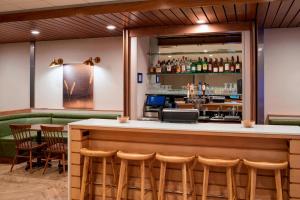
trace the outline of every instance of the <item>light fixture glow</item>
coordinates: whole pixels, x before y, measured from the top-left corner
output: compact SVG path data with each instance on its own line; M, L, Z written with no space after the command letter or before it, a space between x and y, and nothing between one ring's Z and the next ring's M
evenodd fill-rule
M168 58L171 58L173 56L169 55Z
M201 19L200 19L195 22L198 24L202 24L206 23L205 20Z
M113 30L116 29L116 26L112 25L108 25L106 28L109 30Z
M260 47L259 49L258 47L258 51L261 51L259 52L263 51L263 48Z
M209 57L213 57L212 53L211 55L210 53Z
M39 35L40 33L41 32L37 30L33 30L32 29L31 34L35 35Z
M202 51L206 53L209 51L205 49Z

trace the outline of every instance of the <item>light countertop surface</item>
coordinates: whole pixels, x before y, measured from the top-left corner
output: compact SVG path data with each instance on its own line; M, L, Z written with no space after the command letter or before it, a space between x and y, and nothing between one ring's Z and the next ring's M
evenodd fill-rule
M254 134L276 135L293 136L300 136L300 126L290 126L268 125L256 125L252 128L245 128L240 124L232 124L210 123L189 123L191 124L183 123L169 123L157 121L141 121L131 120L126 123L120 123L116 120L102 119L89 119L75 122L68 124L73 128L89 129L92 128L113 128L136 129L163 130L185 131L198 132L226 133L235 134L241 133Z

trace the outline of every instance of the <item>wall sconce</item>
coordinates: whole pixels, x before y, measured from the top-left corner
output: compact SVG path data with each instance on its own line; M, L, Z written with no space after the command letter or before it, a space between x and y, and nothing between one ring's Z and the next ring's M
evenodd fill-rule
M50 63L49 67L52 68L61 66L63 63L63 59L61 58L55 59L55 57L51 63Z
M91 56L90 58L84 61L83 64L91 66L94 66L94 63L100 63L101 60L100 57L95 57L94 60Z

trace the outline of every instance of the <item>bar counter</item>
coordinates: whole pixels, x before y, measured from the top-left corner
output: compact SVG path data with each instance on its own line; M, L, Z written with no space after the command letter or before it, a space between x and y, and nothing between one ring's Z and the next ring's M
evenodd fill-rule
M71 173L70 182L71 192L70 199L79 199L80 187L80 181L82 170L82 158L80 157L79 150L84 147L93 149L110 150L120 150L128 152L141 153L157 152L168 155L188 156L193 155L199 155L211 158L221 158L225 159L236 158L244 158L255 161L277 162L289 160L289 169L283 173L283 189L284 199L290 199L295 200L300 198L300 126L284 126L256 125L252 128L244 128L239 124L223 124L209 123L187 124L167 123L155 121L131 121L122 124L115 120L90 119L69 124L70 144L70 167ZM227 199L226 177L224 171L217 168L211 171L209 178L209 188L208 193L209 199ZM274 176L272 171L268 171L260 170L258 173L256 195L256 199L276 199ZM167 170L166 185L167 199L181 199L181 172L178 166L169 165ZM245 193L247 185L247 168L241 164L236 170L236 180L238 195L238 199L245 199ZM134 165L130 167L129 177L131 178L128 195L128 199L139 199L138 193L139 183L139 168ZM203 169L199 163L194 170L196 187L197 199L200 198L202 187L202 175ZM99 175L95 188L96 199L101 199L101 187L99 184L101 179ZM159 177L159 164L157 161L154 168L155 177L157 182ZM96 163L96 172L101 172L100 163ZM146 194L145 199L151 199L151 192ZM150 188L148 181L145 188Z

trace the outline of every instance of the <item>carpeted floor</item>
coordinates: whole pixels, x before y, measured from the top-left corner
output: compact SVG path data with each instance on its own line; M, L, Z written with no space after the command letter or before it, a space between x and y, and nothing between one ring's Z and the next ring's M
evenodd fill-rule
M35 169L33 173L31 174L25 170L25 163L20 164L15 166L12 173L9 172L10 168L10 165L4 164L0 164L0 199L3 200L67 200L68 194L68 189L67 191L68 184L67 179L67 175L60 174L58 173L57 162L52 162L53 166L47 170L45 175L42 174L43 169Z

